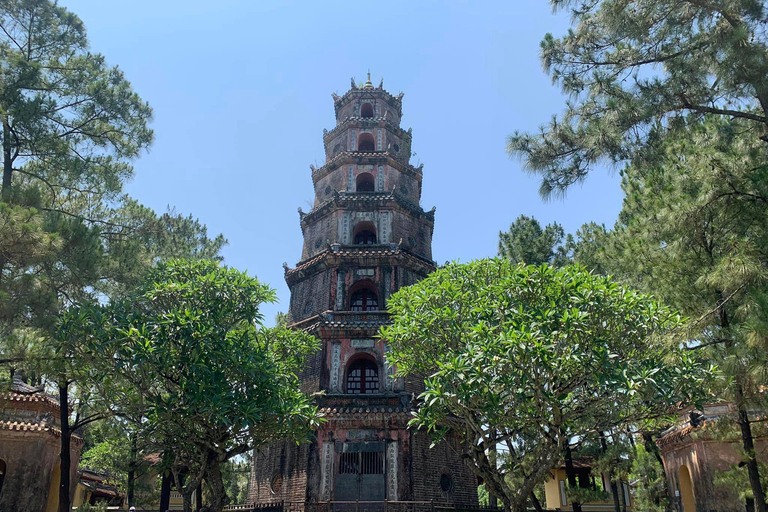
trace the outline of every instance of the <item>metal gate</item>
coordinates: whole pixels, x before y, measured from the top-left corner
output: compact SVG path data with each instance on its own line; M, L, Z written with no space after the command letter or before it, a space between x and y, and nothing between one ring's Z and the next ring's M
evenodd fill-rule
M338 443L339 459L338 471L335 476L334 489L334 500L341 501L377 501L386 499L385 468L385 442L357 442L355 443Z

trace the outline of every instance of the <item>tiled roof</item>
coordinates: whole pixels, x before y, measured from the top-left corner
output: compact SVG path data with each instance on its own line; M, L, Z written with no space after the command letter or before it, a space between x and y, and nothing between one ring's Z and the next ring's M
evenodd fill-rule
M7 430L21 432L41 432L48 433L56 437L61 437L61 430L57 428L48 425L37 423L14 421L4 421L0 420L0 430ZM72 439L76 442L82 443L83 441L81 436L77 434L73 434Z
M388 244L365 246L352 246L336 244L332 244L330 248L326 249L302 262L299 263L295 268L291 269L286 266L285 274L287 278L291 277L310 268L326 259L336 257L347 258L384 257L398 256L408 258L427 268L429 271L434 270L435 266L434 262L414 254L398 245Z
M59 402L54 398L49 395L39 392L22 393L11 391L0 393L0 401L19 402L25 403L38 402L44 403L53 408L58 410L60 406Z
M346 159L350 159L369 158L382 161L386 160L388 164L402 172L414 174L418 176L423 175L423 164L418 167L414 167L408 163L403 163L397 155L393 155L386 151L370 152L365 153L353 151L354 152L342 151L333 157L320 167L312 169L312 176L315 181L326 174L338 168L341 162Z
M302 224L307 224L313 221L317 217L321 217L330 211L332 211L334 206L339 207L351 205L367 207L376 206L380 206L393 201L407 210L417 215L421 215L425 216L429 219L434 220L435 207L429 211L423 210L419 205L414 203L396 191L386 192L367 192L363 193L341 191L343 192L335 192L333 196L325 200L306 214L300 211L300 215Z
M332 129L324 132L324 140L327 140L333 137L340 131L347 128L348 125L352 123L357 123L361 122L373 124L383 121L394 131L403 138L411 139L411 132L405 130L389 118L378 117L372 118L361 118L350 116L343 120Z
M374 406L370 407L331 407L321 408L319 412L325 416L334 417L332 416L351 415L384 414L406 414L410 412L410 409L401 407L383 406Z
M684 441L693 431L703 427L695 428L689 424L682 427L674 429L666 433L656 440L656 444L661 448L665 448Z
M318 327L341 328L366 329L377 328L390 322L388 311L383 311L363 312L349 312L327 311L292 324L291 327L295 329L310 330Z

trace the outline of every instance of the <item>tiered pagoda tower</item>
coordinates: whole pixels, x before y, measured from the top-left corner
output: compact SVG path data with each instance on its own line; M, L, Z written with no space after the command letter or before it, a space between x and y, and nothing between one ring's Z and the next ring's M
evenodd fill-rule
M477 479L446 442L430 450L429 435L406 429L414 398L421 385L392 378L393 369L386 364L387 343L376 335L389 318L384 306L392 293L401 287L415 283L436 269L430 255L435 209L425 212L419 205L422 187L422 167L411 166L411 130L401 129L402 93L395 96L372 84L369 76L363 87L353 86L342 96L333 95L337 126L323 135L327 163L318 168L311 167L315 194L314 206L309 213L299 212L304 241L302 259L293 270L286 266L286 280L291 292L289 320L293 328L307 330L322 340L322 348L310 362L301 378L305 392L323 392L318 404L327 419L311 444L278 443L254 452L250 496L251 503L375 500L433 500L444 504L477 505Z

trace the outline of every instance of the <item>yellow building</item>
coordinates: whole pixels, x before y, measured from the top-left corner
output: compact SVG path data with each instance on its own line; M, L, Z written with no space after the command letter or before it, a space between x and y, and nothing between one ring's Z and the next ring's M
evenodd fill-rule
M592 469L588 461L582 460L574 460L574 467L576 471L579 487L601 490L607 493L607 499L597 502L582 503L582 508L584 512L614 511L614 502L611 493L610 481L607 475L593 474ZM568 480L564 466L551 471L551 477L545 484L545 490L546 508L552 510L572 511L572 505L566 494ZM617 484L619 488L619 500L622 505L626 504L626 510L632 510L632 499L628 483L623 481Z
M107 475L86 469L79 470L79 478L77 486L74 493L72 506L76 508L85 503L92 505L102 502L106 502L110 506L119 506L123 505L123 495L116 486L107 483Z
M25 383L16 375L11 384L0 392L0 512L26 512L35 511L56 512L59 494L61 436L59 403L55 397ZM84 441L78 434L71 437L71 457L70 480L73 492L77 479L77 466Z

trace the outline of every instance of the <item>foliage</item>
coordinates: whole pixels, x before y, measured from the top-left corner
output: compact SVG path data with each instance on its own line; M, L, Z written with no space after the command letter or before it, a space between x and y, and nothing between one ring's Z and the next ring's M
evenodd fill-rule
M250 473L250 466L247 459L238 461L233 460L222 463L222 476L227 496L232 504L245 504L249 502L248 492Z
M153 111L133 90L118 67L108 67L103 56L90 52L84 26L76 15L48 0L4 0L0 6L0 51L4 65L0 71L3 86L0 96L4 127L3 134L4 152L3 201L12 198L12 183L14 179L26 185L45 189L47 195L45 205L46 210L97 216L103 200L115 196L132 173L129 161L150 145L154 135L147 125Z
M541 44L541 58L545 69L569 99L565 113L553 120L537 134L516 133L508 139L508 151L523 158L528 169L542 176L541 193L545 196L562 193L572 184L582 179L600 161L635 161L652 157L661 141L670 139L681 126L697 123L707 114L740 121L746 139L757 143L768 135L768 51L764 22L766 14L764 3L756 0L729 0L718 2L695 0L642 0L629 4L622 0L598 0L591 2L568 0L550 0L555 10L569 9L572 17L572 28L561 39L547 34Z
M720 366L719 378L712 383L714 398L731 400L739 411L734 420L741 432L746 464L750 468L753 493L762 496L759 468L754 454L752 426L748 410L764 410L768 405L761 390L768 382L768 297L766 293L768 232L768 162L765 157L764 143L751 137L749 127L739 120L727 121L713 117L698 125L678 132L675 138L659 143L654 157L636 161L622 172L622 184L626 197L616 228L603 240L602 265L623 281L655 294L691 318L686 327L689 350L699 352Z
M316 422L316 408L308 397L300 392L297 375L307 356L315 352L317 341L305 333L282 328L268 329L261 327L260 304L276 300L274 291L242 272L219 266L217 262L173 260L153 268L132 296L106 305L72 311L66 315L60 330L64 339L82 343L86 351L104 352L117 363L113 371L139 391L146 418L145 433L158 441L165 452L174 454L176 465L191 468L182 493L189 497L204 476L212 486L214 510L220 511L225 499L221 470L222 463L253 448L253 443L267 443L275 439L302 438Z
M556 266L562 266L568 262L568 246L564 244L565 236L563 228L557 223L550 224L543 228L535 218L520 215L511 225L509 231L499 233L499 256L506 258L515 263L520 263L536 265L546 263Z
M665 512L669 504L669 499L666 493L665 475L661 465L654 455L646 451L643 445L638 444L635 449L630 475L630 479L635 482L635 494L633 506L639 512Z
M480 506L489 506L489 494L485 484L481 484L478 488L478 502Z
M87 503L84 503L75 509L78 512L106 512L108 504L105 500L94 505L91 505Z
M507 508L523 510L535 485L543 480L568 448L598 437L598 433L632 421L652 420L666 415L673 405L691 402L706 368L686 351L671 349L662 337L680 324L680 317L654 300L576 267L522 266L500 259L448 265L413 286L399 290L388 303L394 322L381 331L391 346L390 359L400 374L425 377L426 391L420 396L421 406L411 425L431 431L438 439L454 434L465 440L463 450L476 471ZM491 435L506 446L509 454L497 468L489 463L488 456ZM514 476L515 487L510 486L505 477Z

